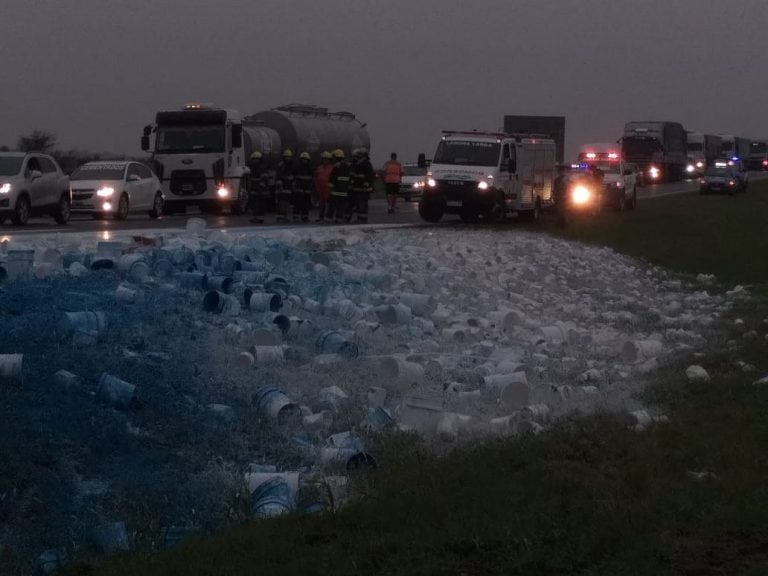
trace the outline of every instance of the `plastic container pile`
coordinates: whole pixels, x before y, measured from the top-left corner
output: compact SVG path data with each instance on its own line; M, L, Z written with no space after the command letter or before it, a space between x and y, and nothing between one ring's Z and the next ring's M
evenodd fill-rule
M654 419L636 398L649 374L666 362L703 348L741 289L718 295L707 292L708 278L684 279L605 250L527 233L411 229L285 231L259 236L206 230L203 221L191 219L186 232L106 241L64 235L2 246L0 265L4 332L0 339L0 454L17 454L16 463L0 471L0 544L54 566L82 547L99 550L156 549L173 545L189 534L213 530L251 516L268 517L294 511L316 512L344 502L347 472L358 467L376 467L376 455L365 450L368 430L413 430L440 445L488 434L538 433L557 417L573 411L618 410L640 428Z

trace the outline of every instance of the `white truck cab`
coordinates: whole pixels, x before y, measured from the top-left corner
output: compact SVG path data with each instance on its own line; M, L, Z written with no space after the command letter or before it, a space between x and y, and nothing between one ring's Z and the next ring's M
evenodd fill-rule
M553 205L553 184L555 168L555 142L544 136L472 131L445 131L439 143L428 173L419 209L422 219L431 222L439 221L444 214L458 214L464 222L481 220L488 221L504 218L510 212L516 212L523 218L534 220L538 218L542 210Z
M627 208L634 209L637 203L637 194L638 180L636 171L633 166L624 162L619 144L607 143L595 143L582 146L578 156L578 160L580 167L586 170L593 166L599 169L603 175L602 188L599 192L601 205L613 206L617 210L622 211Z
M249 172L244 155L241 115L237 111L224 109L207 104L189 104L180 109L157 112L155 124L145 127L141 142L142 150L150 150L150 135L154 132L153 167L162 184L166 212L196 204L202 211L215 212L226 206L235 214L243 214L247 206L248 176Z

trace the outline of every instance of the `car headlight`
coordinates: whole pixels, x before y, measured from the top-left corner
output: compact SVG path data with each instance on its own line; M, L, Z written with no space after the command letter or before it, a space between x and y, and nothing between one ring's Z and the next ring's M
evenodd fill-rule
M114 193L114 189L111 187L104 187L97 190L97 196L102 197L111 197Z
M572 199L574 203L579 205L584 204L590 201L591 197L591 192L587 186L579 185L573 188L572 195Z
M420 187L420 183L419 182L415 182L412 184L412 188L418 189Z
M703 168L704 165L703 162L699 161L696 164L696 168L700 168L699 169Z
M0 186L0 194L6 194L10 193L11 189L11 184L9 183L5 183Z
M688 164L686 167L686 171L689 173L690 173L694 172L695 168L696 167L692 164Z
M431 178L430 177L427 181L427 185L430 187L434 188L437 184L435 179Z
M623 188L625 184L623 180L618 180L616 183L616 187L621 188Z
M652 179L657 179L660 175L660 171L659 169L655 167L651 167L649 170L649 174Z
M221 198L225 198L229 196L229 192L227 188L223 187L220 187L217 191L217 195Z
M478 189L482 190L486 190L489 188L489 184L485 181L483 180L478 183Z

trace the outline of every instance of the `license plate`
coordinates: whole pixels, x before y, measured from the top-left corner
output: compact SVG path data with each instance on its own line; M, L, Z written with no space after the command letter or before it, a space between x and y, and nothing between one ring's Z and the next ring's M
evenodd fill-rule
M181 189L185 192L192 192L194 189L193 185L182 185Z

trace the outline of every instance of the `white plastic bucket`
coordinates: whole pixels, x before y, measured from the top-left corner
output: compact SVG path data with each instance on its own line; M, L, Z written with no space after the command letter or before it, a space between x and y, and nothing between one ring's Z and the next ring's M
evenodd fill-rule
M97 341L106 328L106 316L104 312L96 311L81 311L79 312L66 312L59 324L59 337L64 338L70 337L83 341L88 340Z
M255 365L260 366L271 366L280 365L285 362L284 349L282 346L254 346L252 350Z
M136 386L104 372L99 381L97 393L97 397L102 401L117 408L126 409L130 407L135 398Z
M389 356L380 359L379 363L381 375L391 382L394 381L407 388L419 385L424 379L424 368L419 364L407 361L401 358L394 356Z
M21 382L22 378L23 354L0 354L0 381L13 382Z

